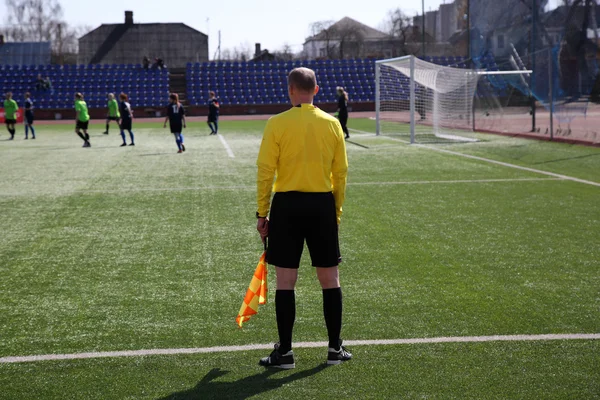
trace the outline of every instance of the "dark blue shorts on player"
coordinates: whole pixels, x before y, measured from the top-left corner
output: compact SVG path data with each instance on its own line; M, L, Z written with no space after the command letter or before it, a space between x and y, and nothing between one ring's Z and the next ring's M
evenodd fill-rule
M334 197L331 192L323 193L282 192L274 194L269 220L269 228L267 258L268 263L278 267L295 269L299 267L301 257L305 241L306 241L313 267L335 267L341 262L338 233L338 228Z

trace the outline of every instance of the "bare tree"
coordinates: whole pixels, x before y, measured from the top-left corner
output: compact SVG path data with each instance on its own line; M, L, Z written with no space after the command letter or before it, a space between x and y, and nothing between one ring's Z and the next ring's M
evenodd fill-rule
M325 42L325 48L326 52L325 57L331 59L335 53L336 47L336 38L337 34L336 30L334 26L335 21L328 20L326 21L318 21L311 24L312 37L316 40Z
M253 53L250 44L247 42L245 42L231 48L224 48L221 52L220 60L235 61L246 61L252 58Z
M62 62L66 54L76 54L78 49L78 37L85 31L90 29L81 27L77 28L70 27L62 18L63 12L62 7L58 0L5 0L8 16L8 26L5 30L6 39L13 41L51 41L53 56Z
M382 25L383 30L391 36L394 40L394 44L398 47L400 55L405 55L410 54L413 52L408 45L409 41L414 40L413 28L412 23L412 19L403 12L400 8L397 8L389 11L386 19Z
M352 58L357 58L361 56L364 43L364 33L362 30L348 24L339 24L335 26L335 33L339 41L339 58L343 59L347 57Z
M293 60L294 56L292 49L292 48L288 43L284 43L283 47L279 50L274 53L280 59L285 61L289 61Z

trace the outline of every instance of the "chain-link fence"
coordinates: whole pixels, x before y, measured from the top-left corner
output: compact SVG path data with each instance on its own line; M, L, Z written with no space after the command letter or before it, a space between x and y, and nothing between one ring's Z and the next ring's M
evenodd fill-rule
M489 70L531 70L530 74L511 77L487 78L481 80L477 93L476 110L476 129L499 132L527 134L595 143L600 142L600 109L599 30L600 8L595 0L564 1L559 4L541 0L510 0L502 2L471 1L469 6L470 32L470 55L474 67Z

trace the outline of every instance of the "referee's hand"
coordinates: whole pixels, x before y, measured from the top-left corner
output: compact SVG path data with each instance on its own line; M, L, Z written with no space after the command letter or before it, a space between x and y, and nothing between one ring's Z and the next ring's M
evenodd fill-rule
M264 241L268 235L268 222L269 222L267 218L258 218L257 223L257 230L262 240Z

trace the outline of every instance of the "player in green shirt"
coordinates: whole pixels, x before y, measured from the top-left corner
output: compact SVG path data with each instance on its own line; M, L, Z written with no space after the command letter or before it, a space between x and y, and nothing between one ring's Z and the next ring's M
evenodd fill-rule
M9 140L13 140L15 134L16 114L18 110L18 106L16 102L12 98L12 93L8 92L5 96L6 100L4 102L4 117L6 126L11 136Z
M119 106L117 101L113 93L108 93L108 113L106 121L106 130L103 134L109 134L109 127L110 121L116 121L119 126L120 117Z
M87 132L90 118L86 102L84 100L83 94L79 93L75 93L75 98L76 124L75 133L85 141L83 147L91 147L89 134Z

